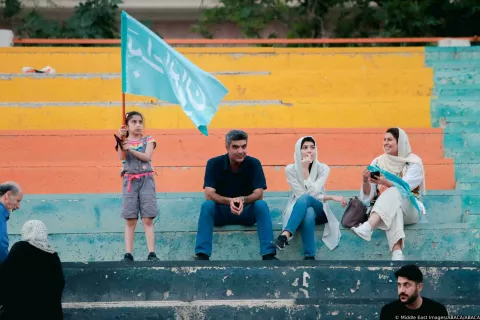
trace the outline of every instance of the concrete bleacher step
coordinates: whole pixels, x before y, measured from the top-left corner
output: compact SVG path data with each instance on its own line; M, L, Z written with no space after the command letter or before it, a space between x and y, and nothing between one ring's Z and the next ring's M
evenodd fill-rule
M8 166L89 166L119 166L119 161L114 149L115 141L113 136L118 130L89 131L44 131L38 132L24 131L0 132L0 145L10 156L3 160L1 165ZM382 152L382 142L385 129L321 129L317 128L303 129L244 129L249 133L248 153L260 159L263 165L286 165L292 163L294 147L298 139L306 135L313 135L319 143L319 160L329 165L351 165L368 164ZM161 166L204 166L209 158L225 153L225 135L229 129L217 130L210 130L208 138L190 130L153 130L147 128L146 133L155 137L157 144L154 164ZM450 159L444 159L443 136L443 129L434 129L404 128L408 133L411 146L427 165L453 163ZM62 153L57 152L58 146L62 146ZM83 150L93 146L87 153Z
M46 195L26 196L22 208L9 222L9 230L12 243L20 238L20 229L24 222L35 217L40 217L47 225L52 243L59 251L63 261L115 261L121 258L124 249L124 221L120 218L121 202L121 195ZM420 222L416 225L406 227L407 241L405 252L407 258L433 260L476 260L480 258L478 250L480 231L473 227L480 212L475 208L479 201L478 193L470 192L467 197L458 191L431 191L424 199L428 215L422 215ZM202 193L188 194L168 194L158 194L158 201L160 216L155 221L155 230L157 231L156 250L162 260L189 260L193 256L199 212L204 198ZM317 258L331 260L340 259L353 260L358 259L389 260L390 256L384 232L375 230L371 243L366 242L353 234L350 230L342 229L342 239L338 248L332 251L328 250L321 240L323 229L320 225L316 232ZM228 226L215 229L213 260L238 260L259 259L259 249L256 227ZM281 231L281 215L287 201L287 193L273 193L267 192L265 199L270 208L275 236ZM303 253L299 234L287 249L279 254L279 259L301 259ZM134 255L137 259L144 260L147 254L145 240L140 222L137 230ZM344 209L334 202L331 209L340 221L343 214ZM357 195L358 191L339 191L331 193L349 196Z
M449 134L445 135L444 143L446 148L453 152L476 151L480 146L480 132L474 132L472 133L465 133Z
M433 74L431 70L424 68L408 73L400 70L395 73L390 70L375 72L366 72L362 70L353 71L344 75L337 72L326 75L312 72L308 73L287 71L279 71L260 75L254 74L244 74L218 75L217 78L229 91L224 100L267 100L305 98L314 98L320 95L329 98L343 96L348 86L348 96L360 99L368 97L404 97L431 96ZM81 77L52 75L48 77L32 77L18 76L0 77L0 95L4 101L19 102L76 102L95 101L102 102L121 101L121 77L114 78L95 75ZM135 101L147 102L153 99L148 97L136 96ZM30 90L21 90L28 87Z
M453 158L454 162L456 165L461 164L475 164L480 163L480 148L464 148L466 149L462 151L458 150L455 151L448 149L445 150L445 156L448 158Z
M431 105L431 109L432 125L435 127L444 127L446 122L448 128L448 123L454 123L466 121L480 121L480 100L472 100L458 99L456 100L432 100Z
M419 224L405 228L406 239L404 253L406 259L411 260L443 261L476 261L480 260L478 231L469 223L457 223L453 224ZM80 262L89 261L120 261L125 253L123 232L108 232L110 233L53 234L49 236L50 242L59 252L64 261ZM384 232L375 231L371 242L366 242L355 235L349 230L342 229L342 238L339 245L335 250L331 251L325 246L321 240L324 228L318 227L315 233L316 243L316 258L324 260L392 260ZM238 226L236 231L234 227L218 229L214 232L212 260L261 260L257 231ZM174 261L193 260L196 235L196 230L188 232L156 232L156 247L155 251L161 260L170 260ZM286 249L278 254L279 260L303 260L303 251L299 233ZM133 256L140 261L146 261L148 253L144 234L136 234ZM20 235L11 235L10 239L13 243L20 240ZM274 231L276 237L280 234L281 230L278 226Z
M451 67L441 67L435 68L434 77L434 83L441 85L469 85L480 84L480 65L477 67L473 66Z
M225 301L207 300L187 302L179 301L131 302L101 303L80 303L64 304L64 319L81 320L108 320L112 319L133 320L173 319L177 320L234 319L283 319L287 320L308 319L358 319L373 320L377 319L383 306L394 299L366 299L362 300L354 299L347 301L302 299L298 300L290 299L270 299L268 300L233 300ZM443 299L439 302L444 303L450 315L478 315L480 307L475 300L467 301L458 301L454 299Z
M232 47L198 47L196 48L177 48L177 50L193 63L206 71L222 71L235 69L241 71L286 70L339 70L357 68L366 68L374 70L388 68L397 68L404 69L424 67L424 59L425 53L423 48L329 48L286 48ZM15 48L0 48L0 61L5 62L0 71L13 74L20 73L23 66L31 66L39 68L50 65L59 73L116 73L121 72L121 63L120 48L67 48L63 47L49 48L34 47L26 48Z
M478 100L480 99L480 84L472 84L456 85L448 84L444 85L436 84L432 91L432 96L437 99L446 100L454 100L454 101L459 99Z
M119 192L121 187L120 172L120 161L115 153L113 133L117 131L44 131L36 133L29 131L0 131L0 143L10 156L0 164L0 168L24 185L27 193L104 193ZM358 188L359 178L365 166L381 153L381 145L384 129L245 129L250 133L248 153L262 161L267 179L268 190L275 191L288 190L284 170L285 165L293 162L293 147L298 139L305 135L313 135L321 145L319 159L331 167L331 172L327 185L327 189L349 190ZM205 137L191 130L147 130L157 141L157 147L153 160L157 173L157 192L170 192L201 191L204 175L204 166L209 158L225 153L224 141L227 130L211 130L210 135ZM444 159L443 138L443 129L406 129L413 148L423 158L430 189L444 190L453 189L455 185L453 159ZM57 152L59 144L62 146L62 153ZM58 174L52 175L53 170Z
M64 263L66 283L63 297L66 319L134 319L280 319L316 318L327 319L377 319L382 305L397 298L394 273L403 263L367 261L278 261L272 262L252 261L238 262L160 262L156 263L136 262L132 264L118 263ZM423 295L445 303L451 315L476 315L480 310L480 306L475 298L480 275L478 262L421 262L416 262L422 269L424 280Z
M208 128L238 128L240 123L242 128L292 128L384 128L394 126L400 126L406 128L431 128L429 96L413 97L380 97L362 98L345 96L342 92L342 96L311 99L304 98L281 100L235 100L222 102L218 110ZM19 101L7 102L0 102L0 106L4 114L0 119L0 129L5 130L96 130L103 129L118 130L119 118L121 111L121 94L115 96L113 101L103 102L23 102ZM137 98L127 97L126 111L138 110L145 115L148 129L190 129L194 127L190 119L185 115L180 106L156 101L140 102L131 102ZM389 108L390 112L384 113L385 108ZM358 113L359 108L365 111Z
M480 60L480 51L479 47L473 46L468 47L425 47L425 60L427 64L438 62L442 62L449 63L458 61L459 62L472 62Z
M448 120L444 128L445 132L445 134L466 133L475 133L479 132L480 124L480 117L477 121L477 119L472 119L468 120L466 119L459 121L452 120Z

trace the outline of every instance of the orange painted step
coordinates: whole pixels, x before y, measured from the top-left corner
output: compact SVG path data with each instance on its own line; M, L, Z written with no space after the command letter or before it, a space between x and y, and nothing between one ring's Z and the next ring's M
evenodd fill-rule
M22 131L16 132L0 131L0 144L7 157L3 157L0 167L21 166L38 167L52 166L67 167L99 166L114 167L120 164L114 149L115 142L112 131ZM272 129L246 130L249 134L249 154L260 159L263 165L285 165L293 162L294 145L299 138L308 134L314 136L318 144L319 160L329 165L366 165L382 152L383 129ZM209 158L225 153L225 134L228 130L213 130L208 138L195 131L179 130L168 131L164 130L154 130L147 132L157 139L157 148L154 154L153 164L160 167L177 166L204 166ZM444 159L443 134L442 129L407 129L413 150L421 156L425 164L452 164L454 160Z
M27 194L65 194L88 193L121 193L120 167L93 167L6 167L0 168L0 180L13 180L19 182ZM204 167L157 167L156 171L158 175L155 179L157 184L157 192L197 192L202 191L204 172ZM366 166L332 166L327 185L327 190L355 190L359 188L361 183L361 174ZM425 165L427 187L431 190L452 190L455 186L453 163L443 165ZM284 166L264 166L264 170L267 180L268 191L288 191L284 170Z

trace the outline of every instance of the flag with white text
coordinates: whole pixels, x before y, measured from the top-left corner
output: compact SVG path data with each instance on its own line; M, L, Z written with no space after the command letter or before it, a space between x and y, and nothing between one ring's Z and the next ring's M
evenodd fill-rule
M122 92L131 94L154 97L160 100L180 105L185 113L192 121L202 134L208 135L207 127L218 109L219 104L228 91L215 77L199 68L170 46L161 38L145 26L123 11L121 18L122 81Z

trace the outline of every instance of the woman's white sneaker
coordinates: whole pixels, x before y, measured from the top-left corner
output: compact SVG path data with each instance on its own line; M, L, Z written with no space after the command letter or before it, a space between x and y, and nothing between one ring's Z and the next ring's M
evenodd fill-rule
M360 227L352 227L351 230L356 234L363 239L367 241L371 241L372 229L368 221L358 226Z
M404 256L402 250L396 250L392 252L392 261L402 261L404 260Z

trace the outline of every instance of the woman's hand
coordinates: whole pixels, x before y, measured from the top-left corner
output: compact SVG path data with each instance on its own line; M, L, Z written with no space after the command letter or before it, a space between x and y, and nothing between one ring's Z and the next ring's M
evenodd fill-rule
M387 179L386 180L385 176L380 174L380 175L375 177L374 179L370 177L369 180L372 183L382 185L389 187L393 186L393 183Z
M310 169L309 168L309 166L313 161L313 157L312 155L308 155L301 160L302 162L302 168L306 170Z
M346 199L342 196L333 196L332 199L334 201L338 202L343 206L341 207L345 207L348 203Z
M371 170L370 172L367 168L362 174L363 182L365 184L370 181Z

